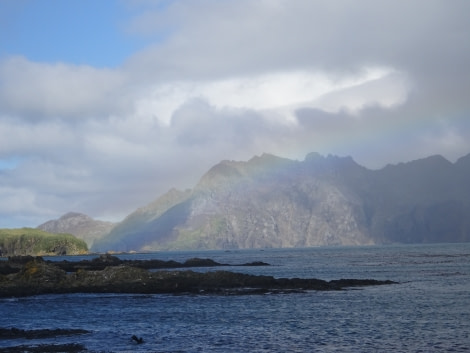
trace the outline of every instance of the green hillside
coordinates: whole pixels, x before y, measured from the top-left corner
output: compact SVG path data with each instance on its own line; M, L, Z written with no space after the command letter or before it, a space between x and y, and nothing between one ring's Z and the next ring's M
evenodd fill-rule
M85 242L70 234L55 234L32 228L21 228L19 229L0 229L0 256L4 257L8 256L23 255L45 256L48 255L71 255L84 254L89 251Z

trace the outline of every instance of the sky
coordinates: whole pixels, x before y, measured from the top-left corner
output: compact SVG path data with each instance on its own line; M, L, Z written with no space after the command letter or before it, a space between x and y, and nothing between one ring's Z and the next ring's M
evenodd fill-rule
M453 162L470 152L470 2L466 0L315 0L67 0L0 0L0 228L34 227L71 211L84 213L96 219L119 221L139 207L146 205L173 187L180 189L192 188L210 167L222 160L247 160L264 152L300 161L310 152L352 157L358 163L371 169L439 154Z

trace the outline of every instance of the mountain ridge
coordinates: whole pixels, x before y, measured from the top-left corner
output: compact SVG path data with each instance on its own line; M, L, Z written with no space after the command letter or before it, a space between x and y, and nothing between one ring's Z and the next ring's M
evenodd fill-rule
M470 176L470 154L453 163L438 155L395 165L390 165L378 170L370 170L356 163L352 157L324 156L310 152L303 161L292 160L268 154L253 157L247 161L221 161L207 171L192 190L171 192L180 196L164 204L165 194L144 208L148 213L137 210L125 219L133 219L141 215L138 224L124 220L102 240L96 243L94 250L145 251L180 249L225 249L279 247L297 247L327 245L362 245L404 242L470 241L470 224L466 219L470 212L467 181ZM159 212L151 211L155 207L159 208ZM127 227L125 234L119 230Z
M470 187L467 182L470 177L470 154L461 157L454 164L438 154L413 161L386 166L377 170L372 170L358 164L352 157L324 156L314 152L308 154L301 162L264 153L245 161L222 160L204 173L194 187L183 191L173 188L147 205L139 208L113 227L108 234L96 240L92 247L92 251L144 251L194 249L225 249L283 247L303 247L325 245L364 245L394 243L410 243L470 241Z

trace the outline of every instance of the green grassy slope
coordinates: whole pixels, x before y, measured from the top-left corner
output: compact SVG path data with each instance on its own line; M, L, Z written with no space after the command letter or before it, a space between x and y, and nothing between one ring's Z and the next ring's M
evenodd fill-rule
M46 232L38 229L28 228L20 228L18 229L0 229L0 256L31 255L41 256L50 255L71 255L84 254L89 251L85 242L70 234L55 234Z

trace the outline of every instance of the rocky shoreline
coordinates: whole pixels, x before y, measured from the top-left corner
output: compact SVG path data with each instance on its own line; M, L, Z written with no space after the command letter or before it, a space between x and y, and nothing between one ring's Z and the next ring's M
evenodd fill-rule
M303 292L309 290L341 290L353 287L392 284L397 282L368 279L345 279L326 281L318 279L282 278L275 278L271 276L260 276L217 270L202 273L190 270L191 267L217 267L226 265L207 259L191 259L183 263L172 261L150 260L122 260L112 255L102 255L94 259L81 261L46 261L40 257L12 257L5 261L0 261L0 297L20 297L45 294L86 293L173 294L178 295L256 295L270 293L274 294ZM83 335L90 332L80 329L53 329L25 330L14 328L0 328L0 340L39 340L61 336L72 336ZM85 346L79 343L54 344L44 343L35 343L30 345L19 345L0 349L0 353L10 353L25 352L32 353L55 352L88 352ZM262 262L253 262L237 266L270 266ZM136 344L142 341L136 337Z
M59 268L67 272L76 272L81 270L94 271L104 270L106 267L123 265L133 267L144 269L169 269L180 268L203 267L236 266L269 266L269 264L259 261L235 265L231 265L217 262L211 259L192 258L183 262L179 262L171 260L167 261L155 259L145 260L122 260L115 256L108 254L102 254L91 260L71 261L57 261L45 260L39 256L10 256L7 261L0 261L0 275L5 275L18 273L25 264L31 261L41 261Z
M86 330L80 329L43 329L29 330L19 329L15 327L10 328L0 328L0 339L40 339L56 337L61 336L66 336L81 335L91 332Z
M25 330L13 327L11 328L0 328L0 340L13 340L18 339L33 340L37 340L53 338L61 336L75 336L90 333L90 331L79 329L47 329ZM26 352L30 353L73 352L83 352L87 351L84 345L77 343L55 344L47 344L43 343L39 344L23 345L0 348L0 353L13 353Z
M396 282L368 279L344 279L328 281L311 278L307 279L293 278L275 278L271 276L252 275L219 270L201 273L189 270L190 267L215 267L224 265L209 259L192 259L182 263L172 261L150 260L124 260L108 255L103 255L95 259L75 262L65 261L60 262L46 261L39 257L16 257L0 263L0 297L19 297L43 294L89 293L170 294L195 294L238 295L272 293L300 292L310 290L341 290L351 287L392 284ZM269 266L261 262L239 265L241 266ZM157 267L158 271L149 271Z
M75 343L70 343L66 344L46 344L24 345L14 346L10 347L0 348L0 353L55 353L53 352L61 353L72 353L89 352L83 344Z

